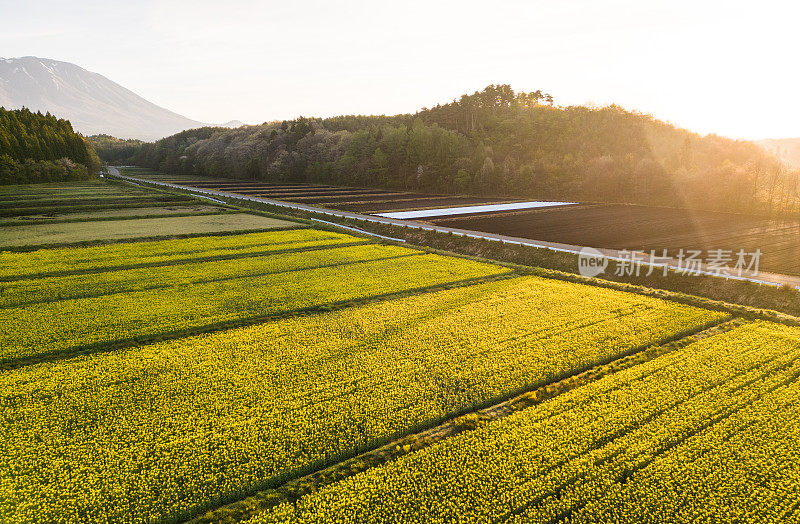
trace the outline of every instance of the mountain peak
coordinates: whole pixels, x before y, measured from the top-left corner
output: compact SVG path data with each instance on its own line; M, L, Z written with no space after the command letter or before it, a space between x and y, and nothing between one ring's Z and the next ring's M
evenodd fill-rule
M25 56L17 58L0 58L0 105L9 109L26 107L34 111L49 112L57 117L69 119L74 129L86 135L107 134L121 138L135 138L145 140L154 140L188 129L200 127L206 125L158 106L103 76L71 63L33 56Z
M242 122L238 120L232 120L222 124L217 125L219 126L217 127L222 127L234 129L247 125Z

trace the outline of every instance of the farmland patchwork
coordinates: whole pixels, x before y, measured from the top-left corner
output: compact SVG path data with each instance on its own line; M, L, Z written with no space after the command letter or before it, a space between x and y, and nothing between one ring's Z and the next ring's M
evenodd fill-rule
M139 187L89 183L0 187L0 358L0 522L183 522L199 516L202 522L580 522L695 521L797 521L800 426L797 422L800 364L800 321L786 317L783 325L734 317L722 303L696 307L671 295L571 282L555 271L542 278L527 270L316 228L309 222L263 215ZM385 201L388 209L400 209L412 193L201 180L206 186L360 208ZM504 408L520 399L535 399L516 410ZM351 460L358 468L329 473ZM493 418L479 419L475 411L493 412ZM399 454L377 455L384 445Z

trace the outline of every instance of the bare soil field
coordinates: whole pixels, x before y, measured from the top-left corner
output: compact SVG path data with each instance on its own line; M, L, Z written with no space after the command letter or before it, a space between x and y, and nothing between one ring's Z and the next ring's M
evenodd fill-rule
M337 199L351 199L381 197L386 198L392 196L402 196L406 194L402 193L396 193L369 191L321 191L313 190L284 192L286 191L251 191L247 192L237 189L231 189L230 191L253 196L261 196L278 199L297 201L317 201Z
M762 251L759 270L790 275L800 275L800 220L776 219L738 214L619 204L583 204L562 207L465 215L426 219L431 223L443 226L574 245L614 249L625 249L649 252L655 249L658 256L666 249L669 256L677 256L680 250L700 250L706 258L709 251L720 249L735 253L742 249L748 253ZM507 199L441 195L373 189L291 184L273 185L264 183L190 177L147 175L148 178L249 195L320 206L333 209L367 214L507 202Z
M789 219L775 219L737 214L630 205L598 204L594 205L581 205L534 210L461 216L427 220L437 225L493 233L538 240L601 248L656 251L659 256L664 248L672 256L676 256L680 249L708 251L717 249L752 252L759 248L762 253L760 270L793 275L800 275L800 221Z
M386 190L371 188L334 186L315 184L271 184L259 182L170 175L164 175L142 172L130 172L131 175L162 182L172 183L251 196L255 196L291 202L310 204L339 210L363 213L376 213L388 211L409 210L488 203L507 202L509 199L445 195L393 190Z
M386 199L379 201L353 201L336 205L326 206L341 210L368 214L393 211L427 209L467 205L474 205L490 203L508 202L508 199L491 198L425 195L420 197Z

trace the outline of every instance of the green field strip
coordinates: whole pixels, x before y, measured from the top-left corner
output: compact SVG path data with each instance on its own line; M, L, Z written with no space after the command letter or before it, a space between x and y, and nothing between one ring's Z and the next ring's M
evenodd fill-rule
M92 188L71 188L49 189L42 189L34 191L21 191L4 192L0 191L0 201L21 200L34 200L44 198L57 198L61 197L69 199L89 196L104 197L115 195L133 195L152 194L155 192L148 187L126 187L110 184L105 186L100 186Z
M350 235L313 229L291 229L232 235L210 236L136 243L106 245L87 247L71 247L39 250L26 253L0 251L0 282L88 272L99 272L158 265L167 265L184 261L209 261L219 257L246 255L264 255L270 253L366 242Z
M124 199L129 198L136 199L157 196L158 193L151 191L110 191L81 192L61 193L45 193L27 196L17 195L0 195L0 205L21 205L24 207L41 207L48 204L48 201L55 200L73 203L86 203L85 200L103 200Z
M115 192L118 193L128 191L140 191L135 189L126 189L110 184L99 184L97 185L69 186L31 185L11 187L13 186L6 186L0 187L0 198L24 197L34 197L43 195L64 194L98 194Z
M117 293L149 290L207 282L212 282L340 265L367 261L419 255L425 252L402 247L369 244L343 247L334 246L312 251L295 251L262 256L250 256L246 258L227 259L205 262L182 263L155 268L151 267L54 277L31 280L19 280L0 284L0 308L17 307L31 304L79 298L97 297Z
M0 216L5 218L32 215L72 212L142 207L144 204L148 207L161 206L170 206L198 202L195 200L150 198L152 199L142 200L138 202L122 203L94 204L76 204L68 206L57 206L31 207L8 209L0 209Z
M115 188L113 184L106 182L102 182L91 184L85 184L70 182L59 184L46 184L4 185L0 188L0 195L12 195L32 193L50 193L54 191L75 191L110 190Z
M151 190L147 188L124 187L113 185L108 185L89 188L74 188L46 189L34 191L20 191L6 192L0 191L0 201L19 199L31 199L59 197L70 198L95 195L101 197L113 195L139 195L148 193L153 194Z
M800 403L800 329L753 321L575 389L543 403L447 439L304 496L293 504L282 504L246 522L260 524L275 522L370 522L406 520L429 522L641 522L644 516L662 522L759 520L772 523L795 517L797 497L793 487L800 470Z
M111 205L130 205L150 202L157 203L190 203L198 201L186 195L167 194L162 192L154 191L138 195L111 195L99 198L87 198L83 196L77 196L65 199L57 199L50 196L32 200L27 199L16 201L12 203L6 202L2 205L2 210L17 213L21 213L28 209L53 208L60 208L91 207L104 208Z
M5 442L2 471L7 471L4 507L10 520L59 518L65 522L104 519L173 521L186 518L378 445L422 426L531 385L546 383L567 373L726 319L727 315L639 295L536 277L518 277L355 306L322 314L295 316L242 328L28 366L0 374L0 405L13 406L4 422L12 430ZM432 272L413 263L406 272L401 266L433 255L390 260L380 284L385 291L389 278L404 282ZM312 281L329 293L351 280L363 289L378 270L366 263L362 275L322 277L318 269ZM460 277L466 276L464 260L446 258ZM553 325L570 326L574 316L581 329L552 330ZM38 473L42 467L50 472L45 484ZM113 307L104 314L114 319Z
M505 267L434 255L419 256L307 270L296 273L283 273L218 282L190 284L173 288L115 294L93 298L66 300L0 310L0 361L13 365L15 360L68 353L85 348L120 343L138 338L177 333L205 326L268 316L434 286L500 275L511 271Z
M45 223L53 223L57 221L69 221L87 219L119 219L131 217L139 218L154 215L189 214L198 214L210 212L218 212L230 209L228 207L211 204L177 204L169 206L162 206L113 209L88 212L66 213L56 213L41 215L32 215L10 218L0 221L0 225L24 225L38 222Z
M297 223L246 213L232 213L230 214L177 217L145 218L133 220L121 220L106 222L89 222L33 225L11 226L0 229L0 248L55 245L89 242L130 240L138 238L163 237L187 234L195 234L261 230L284 227L296 227Z
M140 195L112 195L104 197L78 197L67 199L51 196L33 200L11 201L0 201L0 207L5 211L12 211L18 208L59 207L69 207L75 205L84 205L127 204L145 202L187 202L194 201L191 197L176 195L162 195L151 193L144 193Z
M138 188L117 187L109 186L102 188L73 190L45 191L33 193L0 194L0 201L4 202L23 201L27 201L34 202L45 199L56 199L71 200L89 198L105 199L118 197L123 198L139 198L148 196L157 196L166 192L144 187Z
M8 226L31 225L54 224L109 221L126 220L134 220L148 218L183 217L196 216L205 216L236 213L236 210L220 207L215 210L203 211L174 211L159 213L155 212L139 214L107 216L90 216L78 214L73 214L78 216L71 218L50 218L28 219L29 215L12 220L4 221L0 219L0 227ZM140 208L132 208L131 211L135 212ZM69 217L70 213L63 216Z

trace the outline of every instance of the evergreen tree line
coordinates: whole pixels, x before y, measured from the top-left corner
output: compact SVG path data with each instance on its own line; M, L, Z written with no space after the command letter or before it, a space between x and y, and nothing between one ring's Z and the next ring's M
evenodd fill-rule
M492 85L481 91L412 115L305 118L233 129L209 128L186 131L156 142L138 145L124 162L176 174L206 175L272 182L304 182L376 187L444 193L459 193L535 199L622 202L750 212L775 210L799 211L797 175L753 143L710 135L704 137L614 105L600 108L555 106L551 95L542 92L516 93L508 85Z
M134 139L121 139L105 134L93 135L87 138L103 162L114 165L122 165L131 160L137 149L141 147L144 143L143 141Z
M49 113L44 115L39 112L34 113L27 109L9 110L0 107L0 184L50 182L84 179L99 172L100 160L91 145L80 135L74 132L69 121L57 118Z

